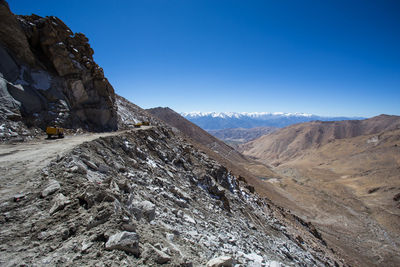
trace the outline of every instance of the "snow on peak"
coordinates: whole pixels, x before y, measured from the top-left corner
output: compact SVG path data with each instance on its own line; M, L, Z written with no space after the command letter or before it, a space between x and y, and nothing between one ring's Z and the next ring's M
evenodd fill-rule
M272 112L205 112L196 111L192 112L185 112L179 113L183 116L189 118L209 117L218 118L234 118L249 117L254 118L269 117L273 116L280 117L312 117L313 115L314 114L300 113L292 113L276 112L270 113Z

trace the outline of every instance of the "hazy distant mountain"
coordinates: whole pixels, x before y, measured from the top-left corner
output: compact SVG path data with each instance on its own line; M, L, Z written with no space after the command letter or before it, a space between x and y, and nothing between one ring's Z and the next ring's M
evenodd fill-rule
M385 131L400 130L400 116L381 115L369 119L361 120L355 120L328 122L323 122L319 121L297 124L275 131L272 133L261 137L244 145L242 145L240 151L246 155L254 157L265 163L272 164L279 164L293 158L304 154L305 150L322 146L337 139L353 138L358 136L376 134Z
M311 114L301 113L287 113L277 112L273 113L263 112L190 112L186 113L181 113L182 116L204 129L209 130L215 130L233 128L249 128L269 126L270 127L285 127L292 124L319 120L322 121L332 121L364 119L360 117L324 117Z
M208 132L215 137L234 147L235 147L239 144L243 144L267 134L271 133L275 131L280 128L272 127L257 127L248 129L244 128L235 128L216 130L209 130Z

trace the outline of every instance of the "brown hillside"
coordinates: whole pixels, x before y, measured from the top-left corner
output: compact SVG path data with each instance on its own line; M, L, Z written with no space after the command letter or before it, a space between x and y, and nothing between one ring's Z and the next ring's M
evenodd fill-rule
M304 219L313 222L322 232L322 236L336 249L347 255L348 260L357 266L400 266L400 242L400 142L400 117L383 115L362 121L320 122L305 123L291 126L247 144L251 149L245 152L254 156L263 162L273 162L277 166L274 170L282 175L282 179L267 179L268 183L273 184L279 193L286 196L293 202L298 203L297 207L290 207L292 211Z
M339 121L327 122L317 121L293 125L264 136L243 145L238 149L244 154L256 158L264 163L272 164L276 166L288 160L298 156L305 150L311 148L315 148L333 141L337 139L351 138L363 135L374 134L385 131L400 129L400 116L379 115L379 116L364 120Z

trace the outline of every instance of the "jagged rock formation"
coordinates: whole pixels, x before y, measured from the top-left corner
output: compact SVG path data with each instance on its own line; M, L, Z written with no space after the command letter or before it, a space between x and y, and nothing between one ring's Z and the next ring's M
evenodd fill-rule
M93 60L93 52L84 34L80 33L73 34L71 30L59 19L55 17L47 17L43 18L36 15L26 16L16 16L12 14L6 1L0 0L0 97L1 104L0 115L0 121L8 130L13 126L21 131L23 124L43 128L50 124L58 125L70 128L82 128L99 131L117 129L117 118L114 89L104 76L103 71ZM6 138L12 135L8 132L3 132L1 137Z
M325 244L313 226L277 207L267 200L251 192L244 182L239 180L224 167L201 152L166 127L155 127L143 130L137 130L84 143L66 154L56 159L40 171L29 176L35 185L28 191L9 199L1 204L0 261L1 266L27 265L90 266L206 266L283 266L326 266L343 265L342 261Z

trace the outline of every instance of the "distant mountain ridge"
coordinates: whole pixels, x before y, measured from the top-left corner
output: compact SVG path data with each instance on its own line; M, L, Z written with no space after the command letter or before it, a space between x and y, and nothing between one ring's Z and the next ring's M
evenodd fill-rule
M290 113L276 112L272 113L266 112L182 112L181 115L193 123L206 130L216 130L232 128L243 128L266 127L264 126L273 127L284 127L298 123L314 121L330 121L353 120L365 119L361 117L325 117L312 114L302 113Z
M303 153L307 149L318 147L339 139L351 138L363 135L377 134L386 131L400 130L400 116L388 115L383 114L375 117L363 120L354 120L326 122L317 121L299 124L286 127L247 143L241 146L239 150L245 155L257 158L262 162L270 164L279 164Z

